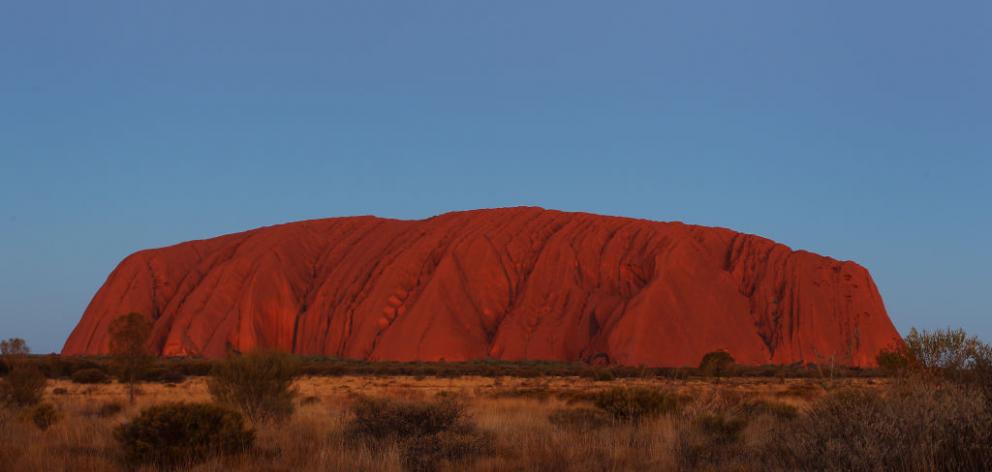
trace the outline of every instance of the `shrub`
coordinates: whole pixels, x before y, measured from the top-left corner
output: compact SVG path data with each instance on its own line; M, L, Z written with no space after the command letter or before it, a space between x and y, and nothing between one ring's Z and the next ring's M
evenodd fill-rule
M798 409L791 405L780 402L765 400L758 400L751 402L745 403L742 408L744 414L750 416L768 415L783 420L791 420L798 417Z
M68 394L68 390L66 388L60 387L56 387L58 388L53 389L52 393L55 395L64 395Z
M603 410L618 421L627 421L638 422L644 419L677 411L679 407L679 399L675 395L657 390L640 387L618 387L597 393L594 399L595 406Z
M896 346L881 350L876 357L876 361L880 369L888 375L898 375L906 372L915 365L915 361L911 352L901 341Z
M404 466L410 471L430 471L437 470L439 464L443 461L455 461L469 459L492 451L492 439L490 435L481 433L472 428L459 428L454 430L441 432L412 438L401 447L401 459Z
M788 386L785 391L777 392L776 395L782 397L796 397L808 400L810 400L818 396L824 392L823 388L813 383L807 383L795 383Z
M616 377L613 371L609 369L599 369L594 372L593 376L593 380L598 381L612 381L616 379Z
M598 429L606 426L610 423L611 419L607 414L600 410L589 408L560 408L551 412L548 418L550 423L560 428L567 429L574 429L580 431Z
M52 405L48 403L39 403L22 411L23 418L29 420L42 431L46 430L60 420L61 415L57 409Z
M112 417L122 412L124 407L120 402L116 401L108 401L101 404L100 406L96 411L96 415L102 418Z
M166 384L173 384L182 383L186 378L186 374L180 369L176 367L169 368L155 367L144 372L142 376L142 380L150 382L156 382Z
M705 354L700 363L699 370L706 376L718 378L732 373L735 364L735 360L728 351L715 351Z
M114 436L123 449L125 462L130 466L151 465L166 469L194 465L212 456L241 453L249 449L254 441L254 432L245 428L242 414L217 405L201 403L170 403L150 407L142 411L139 416L115 429Z
M992 357L992 348L981 341L977 337L967 335L962 329L950 329L931 331L926 330L918 331L913 327L905 340L905 348L911 358L922 368L928 371L940 374L952 380L958 380L969 374L970 370L983 360Z
M253 422L284 419L290 416L294 409L293 401L297 393L292 384L298 373L297 363L293 357L287 354L258 352L241 356L233 355L215 366L208 383L209 392L217 402L238 409Z
M72 382L80 384L96 384L109 382L109 376L102 370L94 368L88 368L74 372L71 377Z
M942 470L992 470L992 417L983 399L972 391L948 385L938 386L927 382L911 381L896 386L884 394L870 390L843 390L827 396L814 403L809 414L778 430L779 436L769 443L770 450L768 456L780 461L783 468L806 470L909 470L938 468Z
M676 458L682 470L744 470L743 465L747 464L746 451L740 440L741 434L747 423L745 419L721 414L704 414L690 422L687 430L680 431L676 439L675 448Z
M346 432L349 436L383 440L427 435L453 429L466 421L465 405L457 399L441 397L431 401L421 401L366 397L360 397L351 406L352 420L346 425Z
M418 401L360 397L351 406L352 418L345 427L346 435L354 439L369 441L376 444L391 441L398 443L404 465L411 470L434 470L442 460L463 460L491 451L492 437L479 431L466 415L464 403L450 396L442 396L429 401Z
M696 418L696 425L700 430L718 444L726 444L736 442L747 423L743 418L726 416L722 414L706 414Z
M315 396L309 396L302 398L299 402L300 406L304 406L308 405L317 404L321 401L319 397Z
M32 406L40 402L47 384L47 378L36 366L25 364L16 364L10 372L0 383L0 403L18 407Z
M177 384L181 383L185 381L186 377L181 371L175 370L167 370L158 375L157 381L166 384Z

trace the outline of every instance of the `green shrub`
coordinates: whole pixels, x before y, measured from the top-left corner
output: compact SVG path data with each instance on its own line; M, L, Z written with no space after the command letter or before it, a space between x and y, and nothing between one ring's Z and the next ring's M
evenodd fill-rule
M345 433L347 437L379 444L392 441L399 445L404 465L410 470L434 470L442 460L463 460L492 451L492 439L490 435L479 431L466 414L464 404L459 399L449 396L441 396L429 401L421 401L360 397L351 406L352 419L346 424Z
M185 467L199 463L215 455L237 454L250 449L254 439L254 432L245 428L242 414L217 405L201 403L170 403L150 407L142 411L137 417L115 429L114 436L123 449L125 462L130 466L151 465L166 469Z
M644 419L677 411L679 407L679 398L673 394L657 390L640 387L617 387L597 393L594 399L595 406L603 410L618 421L627 421L638 422Z
M31 421L36 426L43 431L58 422L61 418L61 414L52 404L46 403L40 403L21 411L24 418Z
M560 408L551 412L548 418L550 423L560 428L567 429L573 429L581 431L592 430L604 427L610 424L612 418L602 411L591 408Z
M294 409L293 401L298 392L291 387L298 374L298 365L295 359L290 355L278 353L259 352L245 355L232 355L215 366L208 383L209 392L217 402L235 408L243 413L253 422L284 419L290 417Z
M15 364L13 368L0 383L0 403L17 407L33 406L41 401L48 380L42 372L35 365L23 364Z
M102 370L94 368L88 368L86 369L78 370L71 375L72 382L80 384L97 384L108 383L110 379L108 375Z

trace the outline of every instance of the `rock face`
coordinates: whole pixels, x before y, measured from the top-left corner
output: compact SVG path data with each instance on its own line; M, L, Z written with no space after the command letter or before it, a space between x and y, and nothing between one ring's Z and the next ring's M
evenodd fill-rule
M118 316L135 310L155 320L151 346L159 355L222 357L229 349L244 352L257 348L272 348L299 353L376 360L544 359L656 366L697 365L704 353L725 348L742 364L807 362L873 366L876 353L899 337L867 270L852 262L842 262L727 229L526 208L455 212L415 222L365 216L303 221L138 252L122 261L97 293L62 350L67 355L107 353L109 323Z

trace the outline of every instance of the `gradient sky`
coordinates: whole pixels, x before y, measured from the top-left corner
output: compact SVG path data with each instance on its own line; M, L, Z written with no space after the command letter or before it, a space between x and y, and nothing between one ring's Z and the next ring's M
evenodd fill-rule
M992 1L677 2L482 1L60 1L29 0L0 5L0 338L23 336L37 352L58 351L97 288L120 260L132 251L300 219L362 214L417 219L453 210L525 205L730 227L840 259L856 260L871 270L897 328L958 326L992 341Z

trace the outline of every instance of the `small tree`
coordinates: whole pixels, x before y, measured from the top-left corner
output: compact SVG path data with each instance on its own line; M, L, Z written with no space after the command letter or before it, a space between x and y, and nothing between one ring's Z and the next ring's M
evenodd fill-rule
M903 375L916 365L915 359L912 353L905 344L900 341L891 347L883 349L876 355L876 361L880 369L890 375Z
M28 355L31 351L24 340L20 338L10 338L0 342L0 356L5 358L16 357L22 357Z
M289 417L294 409L293 400L297 393L292 385L299 372L298 362L292 355L274 352L254 352L244 355L231 354L223 361L214 366L208 384L209 392L217 402L239 410L254 423L274 419L283 419Z
M148 350L147 343L151 333L151 322L141 314L133 312L117 318L109 325L110 343L110 350L120 381L127 384L130 403L134 404L136 389L136 383L153 362L154 358Z
M932 373L940 374L952 380L957 380L966 375L980 362L989 355L990 348L976 337L967 335L962 329L927 330L919 331L912 327L909 334L905 339L906 348L919 367Z
M17 407L26 407L35 405L40 402L47 384L47 377L34 365L21 361L31 352L24 339L12 338L0 342L0 354L9 370L8 374L0 383L0 404L4 404Z
M16 407L26 407L35 405L40 402L47 384L47 378L35 365L19 363L14 365L10 372L0 383L0 403Z
M735 365L735 360L729 352L720 350L708 353L702 358L699 368L704 375L718 378L731 373Z

